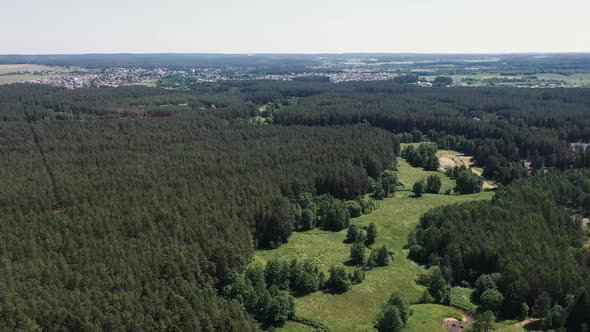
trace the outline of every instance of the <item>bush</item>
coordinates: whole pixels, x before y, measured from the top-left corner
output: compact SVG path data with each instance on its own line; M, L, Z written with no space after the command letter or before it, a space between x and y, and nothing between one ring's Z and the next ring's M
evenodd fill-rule
M425 191L428 193L434 194L438 194L440 191L442 184L440 177L436 175L432 175L427 178L427 179Z
M476 295L480 296L482 294L487 290L490 289L496 289L497 287L491 275L487 274L483 274L477 278L475 285L476 289Z
M301 294L305 294L312 293L318 290L320 286L320 274L319 267L314 263L310 260L300 261L295 259L291 261L290 270L290 286L292 290L296 292Z
M351 247L350 254L350 260L351 264L358 266L364 266L365 264L365 247L364 243L359 242L355 242Z
M343 266L332 266L329 271L330 275L326 283L326 287L336 293L342 293L347 291L350 289L351 285L348 275L345 270Z
M471 194L481 192L483 184L483 179L479 176L473 173L469 170L463 171L459 173L456 179L456 186L455 191L456 191L462 194Z
M350 278L353 283L361 283L363 282L365 277L365 273L362 268L358 268L354 270L351 275Z
M376 225L372 222L371 222L368 227L367 230L367 235L366 242L368 245L372 245L375 241L377 236L377 229Z
M349 214L351 218L355 218L361 216L362 214L362 210L361 206L358 202L354 201L346 201L345 204L346 208L347 207Z
M503 295L496 289L492 288L493 289L488 289L483 292L483 294L481 294L480 299L481 303L484 308L484 309L489 310L495 312L499 307L502 303L504 299Z
M376 327L379 332L396 332L401 331L404 325L401 319L399 311L396 307L391 305L386 305L382 310L379 315Z
M410 311L402 296L398 293L394 293L382 308L377 320L376 328L380 331L394 332L402 330L406 323L410 314Z
M376 257L376 264L379 266L385 266L389 265L390 261L390 256L389 252L385 246L386 245L384 245L377 250Z
M413 190L415 197L421 197L424 192L425 188L425 184L423 180L422 180L415 182L413 186Z
M346 240L349 242L358 242L359 238L361 238L362 231L361 230L356 224L352 224L350 225L349 225L346 237Z
M312 210L308 209L304 209L301 214L300 228L303 230L310 230L314 228L315 226L316 220L316 216L314 212Z

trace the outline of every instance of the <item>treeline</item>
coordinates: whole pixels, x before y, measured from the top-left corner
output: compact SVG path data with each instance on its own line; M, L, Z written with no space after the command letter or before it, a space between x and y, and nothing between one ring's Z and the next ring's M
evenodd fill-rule
M503 183L508 183L524 175L522 161L530 161L533 169L552 167L563 169L590 166L590 152L573 150L568 143L590 140L589 94L586 89L556 89L552 90L507 88L500 89L486 88L427 89L386 82L355 82L327 89L322 93L311 96L287 107L275 116L275 122L283 124L328 125L368 122L373 125L398 133L409 133L416 129L419 133L412 138L425 136L438 144L440 148L450 148L473 154L477 162L486 169L487 176L496 177Z
M313 223L328 228L331 205L337 206L348 214L357 208L340 200L353 201L367 211L375 207L369 201L357 198L368 192L370 175L378 182L384 170L392 167L400 144L392 133L364 125L325 128L313 127L257 126L224 121L215 113L223 104L207 95L201 95L205 110L175 112L168 117L108 116L80 110L72 117L56 118L57 95L65 95L59 113L90 101L96 107L104 97L105 104L142 105L167 95L145 96L141 88L135 97L133 88L68 91L40 86L23 86L9 94L0 94L0 117L6 116L0 126L0 175L4 180L0 196L0 318L0 330L61 330L257 330L257 325L237 300L220 298L216 293L234 272L242 270L250 261L255 247L275 247L286 241L293 230L302 224L298 198L306 196L329 202ZM207 108L205 100L217 106ZM170 98L181 98L175 91ZM158 100L167 103L181 100Z
M570 331L578 331L582 322L588 324L587 305L586 291L590 285L590 251L583 246L587 238L583 231L582 215L590 213L590 172L586 170L572 170L565 172L551 172L523 180L499 190L492 202L474 202L448 206L432 209L421 217L420 224L409 238L409 257L418 262L430 266L439 266L446 283L466 286L475 285L477 289L476 295L485 308L511 317L533 315L539 317L549 317L552 310L559 311L563 309L563 324L573 321Z
M504 185L547 167L564 169L590 166L590 149L572 147L569 143L590 141L590 98L587 89L460 88L449 89L417 87L392 81L358 82L335 84L317 81L310 82L302 81L279 82L275 81L237 81L209 85L201 84L193 86L191 92L137 87L64 90L56 88L19 85L0 87L0 119L6 121L24 118L29 120L52 119L82 119L89 114L104 117L145 117L168 116L182 112L190 112L217 117L226 120L248 122L258 116L267 117L266 123L319 126L366 123L400 134L403 142L416 142L426 139L436 143L440 149L454 149L473 155L478 164L485 169L485 175ZM259 111L259 105L277 105L270 117L267 111Z
M415 167L421 167L429 171L437 171L440 166L439 160L436 154L437 150L436 144L428 143L420 143L417 149L412 145L406 146L401 152L401 157L407 160L409 164Z

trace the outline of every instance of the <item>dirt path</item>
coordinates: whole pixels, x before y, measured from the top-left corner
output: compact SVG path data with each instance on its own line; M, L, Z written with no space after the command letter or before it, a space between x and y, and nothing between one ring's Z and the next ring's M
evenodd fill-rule
M437 154L439 160L440 166L440 170L444 172L447 168L451 168L457 166L464 166L470 169L474 173L479 176L483 176L482 171L478 169L472 167L474 163L472 156L466 155L458 155L456 152L448 150L440 150ZM496 184L488 180L484 180L483 189L493 189L498 188Z
M453 317L444 318L442 326L443 328L450 332L464 332L465 328L472 324L475 320L473 315L462 309L451 306L446 306L459 313L462 317L461 321Z
M529 318L527 319L522 321L514 324L511 326L521 328L530 323L535 322L541 320L538 318Z
M52 187L53 199L53 203L52 210L55 212L63 212L64 209L63 198L57 184L56 177L51 167L44 151L40 142L40 138L34 128L34 124L30 124L29 127L33 137L35 145L37 146L42 162L50 180Z

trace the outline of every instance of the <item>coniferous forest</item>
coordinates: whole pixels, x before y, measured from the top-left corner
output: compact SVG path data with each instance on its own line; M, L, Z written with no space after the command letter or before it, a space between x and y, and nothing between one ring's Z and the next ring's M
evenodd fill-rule
M16 84L0 88L0 330L45 331L251 331L293 318L291 294L350 288L347 274L334 267L329 275L321 275L318 267L306 261L270 262L264 270L248 266L256 249L274 249L288 242L293 232L315 229L338 232L349 227L350 219L374 209L375 201L393 195L399 183L393 172L401 155L413 166L432 171L440 169L436 149L451 149L471 154L485 177L500 184L494 199L439 207L425 213L407 243L409 258L426 267L437 267L447 285L471 285L480 301L500 317L517 318L526 304L533 316L546 319L547 327L579 331L590 326L590 256L582 221L590 212L590 150L571 144L590 141L590 92L586 89L424 88L388 81L341 83L302 80L285 82L246 81L196 85L188 91L141 87L63 89L49 86ZM461 195L481 191L481 179L467 171L455 171ZM382 317L388 311L407 316L405 303L395 295L383 309ZM430 176L425 193L439 194L442 180ZM378 251L377 265L389 265L387 247ZM366 266L363 238L354 259ZM366 230L352 229L349 240L356 245ZM402 152L400 143L429 142ZM362 282L363 272L358 268L352 282ZM247 302L245 294L257 294L254 302Z

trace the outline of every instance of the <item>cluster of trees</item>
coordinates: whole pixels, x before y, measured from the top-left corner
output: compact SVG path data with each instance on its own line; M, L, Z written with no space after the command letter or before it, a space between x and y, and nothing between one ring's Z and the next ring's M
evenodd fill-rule
M433 85L436 86L448 86L453 84L453 80L451 77L447 76L437 76L433 81Z
M366 229L362 229L354 224L350 225L347 232L347 241L352 243L349 262L352 265L362 268L371 268L379 266L385 266L389 265L391 261L390 259L391 255L385 245L375 250L372 250L367 258L366 251L367 247L375 243L377 235L377 228L374 223L370 223Z
M234 272L242 270L250 261L256 247L275 247L286 241L305 216L313 224L333 229L346 228L348 215L373 209L371 200L356 199L368 192L368 177L378 179L385 169L391 168L400 147L396 137L387 131L364 125L338 127L258 126L225 120L224 111L235 102L223 92L182 92L140 88L63 90L44 86L0 86L0 155L0 168L4 181L0 196L0 236L4 245L0 251L0 317L0 329L95 330L253 330L257 325L236 300L217 295ZM320 203L313 219L300 207L298 197L307 192ZM180 108L166 116L152 116L147 113L122 112L118 116L117 109L147 110L150 104L156 109ZM277 298L277 309L289 302L267 287L271 298ZM199 106L177 106L186 102L189 95ZM255 316L274 321L274 314L267 312ZM355 204L341 201L354 200Z
M414 183L412 190L414 193L415 197L421 197L423 193L439 194L442 184L441 178L436 175L431 175L425 180L420 180Z
M590 98L584 89L567 89L555 90L506 88L500 89L482 88L422 89L409 85L395 84L383 82L357 82L321 88L319 92L283 109L274 120L282 124L328 125L359 123L367 123L398 133L403 133L404 142L419 142L426 138L437 143L442 148L449 148L472 154L477 162L486 169L486 176L497 178L503 185L528 174L522 166L522 160L529 160L533 169L552 167L563 169L590 166L590 150L574 149L567 143L590 140Z
M586 240L580 215L587 215L590 211L590 172L586 170L571 170L564 172L550 172L517 182L500 190L491 202L472 202L432 209L422 216L418 227L409 237L409 257L420 263L436 267L444 279L444 284L476 284L476 295L484 308L490 311L513 317L522 316L531 308L531 313L538 317L555 317L556 322L578 326L587 322L586 294L589 286L590 266L590 249L583 247Z
M295 285L311 283L308 287L317 289L319 274L317 267L310 262L300 263L296 261L286 262L271 261L264 270L261 266L253 266L248 268L245 274L234 273L229 278L227 285L223 288L222 293L226 298L236 301L241 304L246 311L261 321L276 324L281 324L294 316L294 302L292 297L284 290L288 288L291 282ZM299 271L292 273L291 268Z
M436 154L437 150L436 144L430 143L421 143L417 149L412 145L409 145L401 151L401 157L407 160L409 164L415 167L422 167L426 170L431 171L437 171L440 166L439 160Z
M375 180L373 178L369 178L369 186L368 191L372 197L378 200L381 200L392 195L396 192L399 181L397 173L390 169L386 169L380 176L380 177Z
M348 274L343 266L332 266L329 270L329 277L325 285L325 289L334 293L342 293L348 291L353 283L362 283L365 277L365 272L360 268L355 269Z
M237 298L218 296L217 291L250 261L255 248L274 248L287 241L293 230L317 227L336 230L349 227L349 218L375 209L375 201L362 198L369 191L376 200L392 194L397 186L393 163L400 151L399 140L392 132L421 140L426 137L438 145L471 153L487 174L506 184L529 174L521 160L530 160L533 174L544 168L580 168L590 166L590 149L574 149L567 143L590 140L590 96L583 89L422 89L389 81L334 84L318 82L232 82L194 87L189 92L143 87L64 89L40 85L0 85L0 156L0 173L4 180L0 196L0 289L0 329L93 330L254 330L256 325ZM590 187L586 170L546 174L501 190L494 201L439 208L426 213L410 241L410 254L417 262L439 266L446 283L473 282L482 274L501 273L496 289L504 296L498 312L519 313L524 302L532 308L545 290L553 308L558 304L567 311L566 327L587 324L587 296L576 288L587 287L588 250L583 248L580 221L571 215L588 213ZM264 298L271 298L272 310L253 313L262 320L279 321L289 316L289 297L277 286L259 287ZM297 98L272 114L274 126L249 124L261 103L281 104L287 99ZM327 287L339 292L354 278L337 266L326 280ZM414 153L434 167L429 145ZM465 184L473 189L474 179L465 174ZM307 192L310 197L303 205L300 200Z
M446 175L456 180L456 184L455 191L461 194L471 194L481 192L483 185L484 181L482 177L476 174L470 169L463 165L459 166L455 166L446 170Z
M406 324L411 312L403 297L398 293L394 293L382 307L377 319L376 327L379 332L400 332Z
M434 302L438 303L447 304L451 303L451 296L450 287L441 270L438 266L432 266L426 271L420 274L417 279L417 283L426 287L426 288L419 302L424 303L430 303ZM410 250L410 257L415 254Z
M1 119L5 121L13 119L81 119L87 114L115 117L136 117L167 116L181 112L201 113L229 120L250 119L259 114L258 105L268 103L286 105L273 115L273 123L287 125L336 125L366 123L397 133L403 133L404 141L421 141L425 139L436 142L439 147L453 149L472 154L477 162L485 168L486 174L504 185L529 174L522 160L528 160L533 170L551 167L562 169L590 166L590 149L573 148L569 143L590 140L589 96L581 89L555 89L551 90L506 88L502 89L485 88L427 89L387 81L346 83L337 85L318 82L240 82L194 86L191 91L178 91L137 87L65 90L49 87L39 87L28 85L15 85L2 88L0 99ZM298 97L297 103L284 102Z

